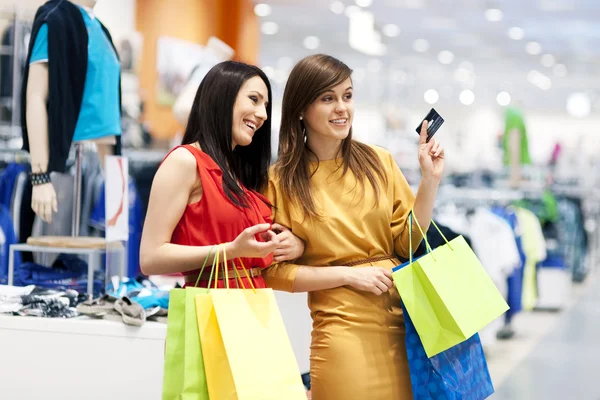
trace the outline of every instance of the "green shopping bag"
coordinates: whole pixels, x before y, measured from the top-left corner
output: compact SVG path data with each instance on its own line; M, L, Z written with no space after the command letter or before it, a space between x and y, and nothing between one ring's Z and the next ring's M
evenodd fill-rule
M204 363L198 327L195 303L195 295L209 293L207 288L188 287L184 289L171 289L169 302L164 370L162 394L162 400L209 400ZM209 252L198 276L199 280L214 247Z
M484 327L509 309L507 304L475 254L461 235L449 242L432 220L432 222L446 243L432 250L417 220L414 221L423 235L427 250L425 255L413 260L412 253L412 235L410 235L410 258L408 265L395 268L393 274L394 283L422 341L427 356L432 357L468 339ZM409 217L409 230L412 234L413 212Z

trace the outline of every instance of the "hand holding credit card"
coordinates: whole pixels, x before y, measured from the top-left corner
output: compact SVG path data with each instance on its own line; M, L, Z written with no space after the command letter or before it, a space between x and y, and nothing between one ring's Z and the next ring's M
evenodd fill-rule
M424 121L428 121L427 128L427 138L426 142L429 142L434 135L441 126L443 124L444 120L434 108L432 108L416 129L416 133L420 135L422 125Z

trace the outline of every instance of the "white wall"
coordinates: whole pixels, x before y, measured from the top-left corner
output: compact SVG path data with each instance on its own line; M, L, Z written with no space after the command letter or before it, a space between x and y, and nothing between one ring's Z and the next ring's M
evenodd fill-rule
M95 13L107 28L115 41L132 35L136 30L136 0L99 0L94 8Z

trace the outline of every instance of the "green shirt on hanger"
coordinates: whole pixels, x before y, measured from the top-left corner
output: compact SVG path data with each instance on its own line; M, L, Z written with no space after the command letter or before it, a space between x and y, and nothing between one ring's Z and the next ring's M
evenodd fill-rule
M528 143L527 132L523 116L520 110L510 107L506 109L505 122L505 128L502 143L504 154L504 165L510 165L510 145L509 141L510 133L514 130L519 131L520 145L520 165L527 165L531 164L531 160L528 148Z

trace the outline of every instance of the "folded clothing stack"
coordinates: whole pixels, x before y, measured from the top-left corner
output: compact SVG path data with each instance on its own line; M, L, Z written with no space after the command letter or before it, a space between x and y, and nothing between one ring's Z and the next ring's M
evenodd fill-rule
M30 262L24 263L20 265L16 268L14 282L15 286L35 285L36 287L60 290L74 290L78 292L85 292L87 289L87 263L75 255L61 254L50 267L45 266ZM96 296L101 293L103 284L102 282L101 271L95 271L96 275L93 284L93 291Z

